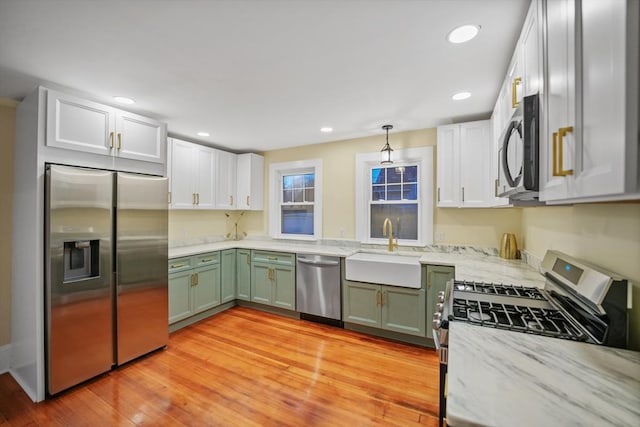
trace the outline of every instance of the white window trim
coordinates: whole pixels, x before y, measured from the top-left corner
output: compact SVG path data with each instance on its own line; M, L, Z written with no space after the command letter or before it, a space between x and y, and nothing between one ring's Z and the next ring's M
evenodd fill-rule
M433 146L398 150L394 150L394 164L401 165L410 163L419 165L418 180L419 186L418 241L398 240L400 246L425 246L433 243L433 212L434 208L433 195ZM356 239L362 243L375 244L386 244L389 239L369 239L370 216L369 203L369 195L371 186L369 173L371 166L385 166L380 164L380 152L374 153L364 153L356 154L355 166L356 170L355 206L356 218Z
M311 159L291 162L275 163L271 164L269 168L269 233L272 238L277 239L310 240L314 241L322 238L322 159ZM280 233L281 227L281 213L280 211L282 192L281 184L283 175L300 173L312 171L315 175L314 206L314 233L312 236L306 235L284 234Z

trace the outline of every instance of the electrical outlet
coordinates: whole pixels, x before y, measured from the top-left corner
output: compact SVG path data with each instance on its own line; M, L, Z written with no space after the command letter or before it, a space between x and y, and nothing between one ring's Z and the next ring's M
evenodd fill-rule
M435 242L440 242L444 241L445 235L443 231L436 231L434 234L434 238Z

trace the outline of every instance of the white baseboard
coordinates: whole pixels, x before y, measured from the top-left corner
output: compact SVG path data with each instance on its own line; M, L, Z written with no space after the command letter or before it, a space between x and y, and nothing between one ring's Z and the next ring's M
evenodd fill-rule
M3 374L9 371L11 358L11 344L6 344L8 345L0 346L0 374Z

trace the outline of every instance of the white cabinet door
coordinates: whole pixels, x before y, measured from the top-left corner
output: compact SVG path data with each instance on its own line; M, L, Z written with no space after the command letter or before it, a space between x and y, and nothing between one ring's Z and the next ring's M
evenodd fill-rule
M575 66L575 5L573 0L547 1L546 20L546 87L545 93L546 103L546 113L543 117L542 136L540 150L541 167L540 172L540 199L545 201L566 199L572 187L572 177L574 166L573 154L575 149L574 133L568 131L576 127ZM560 129L564 130L559 138Z
M491 134L491 172L492 186L491 191L493 195L493 206L507 206L510 202L508 197L498 197L499 189L499 164L500 160L499 156L502 145L501 135L505 125L501 120L500 114L501 114L499 102L497 102L491 120L492 131Z
M198 171L195 179L196 207L202 209L214 209L215 205L215 150L211 148L193 144L194 158L193 167Z
M635 72L628 68L626 52L627 44L626 11L626 2L615 0L583 0L581 9L582 83L582 131L576 148L577 152L574 171L575 183L573 197L587 197L622 194L627 190L625 179L630 176L634 185L637 181L637 160L633 162L629 159L638 159L638 117L628 117L626 113L629 100L634 98L637 107L637 98L638 70L636 65ZM627 92L627 73L632 74L628 77L635 80L636 92ZM637 62L638 48L636 43L634 55ZM628 147L635 148L635 152L626 152ZM638 25L636 8L636 30ZM630 190L635 191L635 184Z
M487 120L475 122L460 124L460 148L459 152L460 188L460 207L483 207L490 206L492 195L491 190L493 182L491 170L491 161L492 145L490 135L490 122Z
M519 44L522 75L522 95L527 96L538 93L540 89L541 66L542 50L542 44L540 26L540 22L541 6L539 0L532 0L521 34Z
M135 114L119 110L118 109L116 117L116 148L115 153L118 157L123 158L159 163L164 163L166 150L165 146L166 142L164 126L163 124L155 120Z
M217 164L216 179L216 207L219 209L235 209L236 203L236 154L218 150L216 150Z
M243 210L263 210L264 176L264 159L262 156L252 153L243 154L237 155L237 166L236 181L237 187L236 196L236 208Z
M171 145L171 168L169 172L170 177L171 195L171 207L181 209L190 209L194 207L195 203L195 179L197 172L195 161L193 144L175 139L173 139Z
M114 148L115 130L115 109L96 103L54 91L50 90L47 93L47 114L46 145L48 146L110 156Z
M459 133L460 129L459 125L438 126L437 134L437 207L458 207L460 202L459 183Z

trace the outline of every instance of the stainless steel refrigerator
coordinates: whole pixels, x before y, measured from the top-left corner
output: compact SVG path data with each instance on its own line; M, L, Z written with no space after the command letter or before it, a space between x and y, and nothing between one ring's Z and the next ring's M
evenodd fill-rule
M46 165L45 231L46 371L47 393L52 395L156 349L166 346L168 339L168 239L167 178L56 165Z

